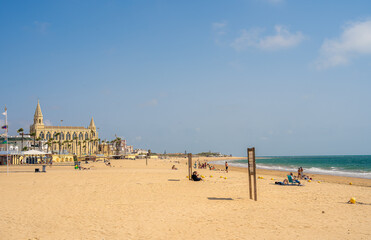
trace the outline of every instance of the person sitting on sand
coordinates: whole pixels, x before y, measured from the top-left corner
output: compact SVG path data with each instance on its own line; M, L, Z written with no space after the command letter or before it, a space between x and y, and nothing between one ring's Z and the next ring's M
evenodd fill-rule
M191 176L193 181L201 181L202 179L202 177L201 179L197 173L197 171L194 171L192 175L193 176Z
M178 170L175 166L174 164L172 167L172 170Z
M295 176L294 176L292 172L290 174L294 183L298 183L300 185L301 184L299 180L297 180Z

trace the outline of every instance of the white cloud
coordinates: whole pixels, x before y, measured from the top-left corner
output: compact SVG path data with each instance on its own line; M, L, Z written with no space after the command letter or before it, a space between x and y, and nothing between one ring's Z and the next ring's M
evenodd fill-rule
M320 56L316 62L317 68L322 69L336 66L341 65L345 65L349 63L351 59L361 55L371 54L371 20L366 21L349 23L345 26L344 30L339 38L333 39L325 39L321 47L320 52Z
M218 35L222 35L226 34L226 28L227 24L224 20L223 22L216 22L212 24L213 31Z
M234 42L230 45L237 51L241 51L245 50L250 47L258 48L264 50L278 50L293 47L297 45L304 40L304 36L301 32L291 33L286 26L276 25L275 28L275 35L261 36L264 31L263 29L256 28L249 31L245 30L242 30L241 36L234 40Z
M284 2L284 0L263 0L265 1L272 4L279 4Z
M156 99L152 99L140 105L142 107L153 107L158 105L158 100Z
M38 31L43 34L45 34L46 33L48 28L49 28L51 24L47 22L44 22L34 21L34 25L36 26L37 31Z
M46 119L44 120L43 121L45 126L52 126L52 122L50 120Z

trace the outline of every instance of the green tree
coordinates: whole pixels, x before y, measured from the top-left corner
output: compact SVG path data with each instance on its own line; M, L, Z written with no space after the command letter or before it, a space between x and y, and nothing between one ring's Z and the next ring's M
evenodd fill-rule
M78 140L77 142L78 139L77 136L72 139L75 140L76 143L75 148L75 154L77 155Z
M46 143L48 147L47 152L49 152L50 148L54 147L53 146L53 138L50 138Z
M78 144L80 146L80 153L79 151L80 155L79 153L80 157L82 154L82 149L81 148L82 148L81 144L82 146L81 141L79 141Z
M60 137L61 133L56 133L55 136L58 141L59 139L58 143L59 149L59 154L60 156L61 148L61 141Z
M34 137L33 138L33 147L35 148L36 134L37 133L30 133L30 136Z
M120 155L119 154L120 149L119 148L121 144L121 138L120 137L116 137L116 139L114 141L116 149L116 155Z
M83 142L84 144L83 149L84 147L84 155L86 155L86 146L87 140L86 138Z
M102 141L101 150L104 156L105 141L105 140Z
M22 137L22 141L21 146L22 152L24 147L23 145L25 144L23 144L24 140L24 130L25 129L21 128L17 130L17 134L18 132Z
M40 142L39 143L38 145L39 147L40 152L41 150L41 138L39 137L35 139L37 140L36 141Z

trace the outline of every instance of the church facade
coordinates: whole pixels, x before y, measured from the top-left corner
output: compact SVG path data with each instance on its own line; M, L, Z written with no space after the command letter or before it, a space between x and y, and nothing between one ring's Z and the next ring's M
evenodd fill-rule
M34 116L34 121L30 128L30 133L34 133L37 140L42 142L48 146L48 151L56 153L60 152L74 154L81 156L81 155L96 154L98 150L99 139L98 138L98 134L93 118L91 120L90 124L87 128L83 127L63 126L45 126L43 122L43 116L40 105L38 101Z

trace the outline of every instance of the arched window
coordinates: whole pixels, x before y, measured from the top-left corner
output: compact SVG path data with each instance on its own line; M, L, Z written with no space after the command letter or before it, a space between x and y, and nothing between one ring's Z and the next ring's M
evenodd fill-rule
M42 132L40 132L39 137L40 139L44 139L44 133Z
M85 133L85 140L89 138L88 135L88 133Z
M79 140L83 140L83 135L80 131L79 138Z
M41 123L41 119L39 119L39 123Z
M62 131L60 135L60 140L64 140L64 133Z
M74 131L73 138L73 139L77 138L77 135Z
M46 139L49 140L50 140L51 136L50 132L49 131L46 135Z
M57 140L57 135L56 134L58 133L54 132L53 137L54 140Z
M71 140L71 136L69 132L66 134L66 140Z

